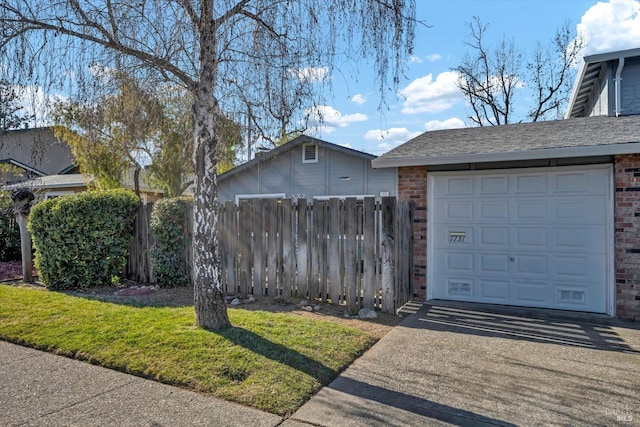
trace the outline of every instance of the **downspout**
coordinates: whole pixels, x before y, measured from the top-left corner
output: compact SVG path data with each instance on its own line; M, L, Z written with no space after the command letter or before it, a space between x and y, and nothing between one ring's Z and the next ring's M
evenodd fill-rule
M615 82L615 115L616 117L620 116L621 112L621 108L620 104L621 100L621 87L620 83L621 79L621 73L624 66L625 61L624 57L620 57L618 66L616 71Z

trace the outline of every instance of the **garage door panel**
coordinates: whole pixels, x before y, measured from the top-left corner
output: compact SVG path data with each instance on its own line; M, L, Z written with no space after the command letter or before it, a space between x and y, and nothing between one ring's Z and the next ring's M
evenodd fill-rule
M536 250L544 249L548 248L548 231L546 227L533 227L514 227L515 237L516 235L515 248L517 250L529 249Z
M514 210L515 214L510 218L510 222L520 222L545 221L548 217L547 200L539 199L529 200L531 199L516 199L512 201L515 206Z
M551 274L554 279L565 280L571 280L581 282L591 282L600 283L606 280L606 270L603 265L602 261L603 257L598 254L584 254L566 255L556 254L552 259L552 267Z
M478 254L479 260L479 274L505 275L509 274L510 270L510 264L511 264L509 255L505 253L500 253L492 254L486 253Z
M575 197L564 197L557 200L553 210L551 212L550 220L558 223L581 224L605 224L605 219L602 210L606 204L606 200L605 196L584 196L579 198Z
M604 227L596 225L587 225L579 227L569 226L551 228L551 249L555 251L577 251L595 253L600 253L604 254L606 250L606 235Z
M448 272L458 272L469 273L474 271L474 254L471 252L447 252L443 251L444 255L444 261Z
M510 213L510 206L509 202L506 198L505 200L498 200L478 201L479 210L479 216L478 220L482 222L503 222L509 219Z
M479 231L479 243L482 247L501 248L508 248L510 244L510 227L482 227Z
M479 286L480 298L486 301L488 300L492 300L495 302L504 302L509 300L510 298L509 292L510 288L510 283L508 280L486 279L488 280L479 279Z
M599 194L603 195L608 193L607 182L607 171L603 169L601 170L579 171L559 172L554 175L553 186L551 190L555 194L586 194L588 195Z
M516 304L539 306L545 304L547 301L549 283L541 281L519 281L517 280L513 282L515 291L514 300Z
M519 254L514 257L516 268L513 274L525 275L528 277L533 277L540 276L547 277L549 272L548 265L548 257L545 255Z
M610 165L546 168L528 172L517 170L497 172L446 172L429 174L430 185L429 226L429 296L435 298L600 312L607 312L609 272L612 257L608 224L612 214L612 169Z
M544 173L537 173L535 174L523 174L515 175L515 194L526 194L530 195L535 194L547 194L547 175Z
M474 192L474 177L455 177L453 178L449 178L445 180L445 185L446 191L445 195L449 197L462 196L472 195Z
M509 177L502 175L498 175L496 176L482 176L478 177L479 184L479 188L478 193L484 195L492 196L499 195L505 195L509 194Z

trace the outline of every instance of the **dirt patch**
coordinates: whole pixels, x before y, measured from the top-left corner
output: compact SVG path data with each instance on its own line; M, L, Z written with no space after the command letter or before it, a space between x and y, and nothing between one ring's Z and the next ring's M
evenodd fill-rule
M9 261L7 262L0 262L0 282L16 280L22 279L22 266L21 261ZM33 274L37 276L37 271L34 267Z

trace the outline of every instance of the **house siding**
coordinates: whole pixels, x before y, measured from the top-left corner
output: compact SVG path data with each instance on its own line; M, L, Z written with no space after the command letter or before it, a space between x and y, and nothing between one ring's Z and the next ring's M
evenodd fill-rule
M596 95L591 106L591 110L588 116L594 116L609 115L609 87L608 80L604 79L600 79L598 84L596 88Z
M621 87L621 112L623 115L634 114L640 114L640 59L633 59L626 62L621 75L622 82Z
M335 196L359 196L368 195L380 197L382 192L389 196L397 196L397 168L373 169L369 156L354 155L319 144L318 145L318 162L302 163L303 143L256 164L229 177L218 182L218 200L222 203L235 200L236 195L283 194L290 199Z
M414 233L414 269L412 297L419 300L426 300L427 246L427 168L423 166L415 167L402 167L398 169L398 198L401 200L413 200L415 204L415 209L413 229Z
M615 243L616 316L640 321L640 154L616 156L615 161L615 230L616 234Z

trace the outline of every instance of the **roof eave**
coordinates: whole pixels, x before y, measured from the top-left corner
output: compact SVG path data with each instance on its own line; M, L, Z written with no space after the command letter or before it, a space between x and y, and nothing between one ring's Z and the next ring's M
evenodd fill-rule
M372 161L373 168L407 167L452 164L479 163L508 161L535 160L552 158L583 157L640 153L640 142L632 142L619 144L540 149L523 151L501 152L439 156L416 156L396 158L379 158Z
M583 61L581 64L573 86L571 95L569 99L569 103L566 108L565 112L564 119L569 119L573 111L575 104L578 91L579 92L587 67L587 62Z

